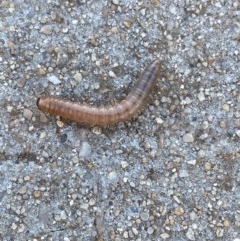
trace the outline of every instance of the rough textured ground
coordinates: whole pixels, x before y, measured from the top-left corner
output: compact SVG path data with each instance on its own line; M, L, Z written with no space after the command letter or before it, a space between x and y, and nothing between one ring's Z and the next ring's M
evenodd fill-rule
M139 241L170 240L213 240L236 241L240 240L240 31L240 5L238 0L220 1L204 0L197 1L185 0L149 0L145 1L129 0L71 0L67 1L53 0L1 0L0 5L0 192L0 239L5 241L16 240L65 240L99 240L135 240ZM41 113L35 105L38 96L51 95L98 105L108 104L124 98L137 80L144 67L155 58L160 59L162 68L157 84L144 111L136 119L111 127L103 128L84 126Z

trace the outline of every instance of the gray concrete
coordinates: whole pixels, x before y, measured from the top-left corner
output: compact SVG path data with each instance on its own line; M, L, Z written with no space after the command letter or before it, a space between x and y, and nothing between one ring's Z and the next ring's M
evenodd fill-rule
M8 241L13 240L52 240L56 241L121 240L151 241L158 240L213 240L240 241L240 92L240 5L238 0L221 1L161 0L142 1L130 0L95 1L77 0L66 1L52 0L1 0L0 8L0 153L0 240ZM136 82L145 66L155 58L160 59L162 68L157 84L145 108L138 117L119 125L101 128L78 124L42 113L35 107L38 96L50 95L97 105L105 105L123 99Z

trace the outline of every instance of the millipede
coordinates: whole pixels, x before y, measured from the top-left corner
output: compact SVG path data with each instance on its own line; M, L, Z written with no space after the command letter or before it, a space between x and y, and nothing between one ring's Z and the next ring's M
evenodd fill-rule
M147 66L143 72L140 79L132 90L122 101L114 105L104 106L92 106L87 104L74 102L53 97L45 96L37 98L37 107L43 112L62 117L79 123L91 125L96 125L100 126L117 124L118 123L130 119L140 112L141 108L145 103L152 88L157 79L160 68L160 62L157 58Z

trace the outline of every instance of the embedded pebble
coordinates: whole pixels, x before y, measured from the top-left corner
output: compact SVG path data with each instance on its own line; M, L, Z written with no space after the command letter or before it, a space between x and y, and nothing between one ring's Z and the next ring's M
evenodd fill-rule
M201 125L201 129L205 130L208 129L209 124L208 121L203 121L203 123Z
M146 212L142 212L141 214L140 212L140 216L142 220L143 221L148 221L150 215L148 215L150 214Z
M40 33L42 33L46 35L50 35L52 33L53 27L50 25L45 25L41 28Z
M76 73L73 77L79 84L82 80L82 74L81 73Z
M184 209L181 207L177 207L174 211L174 213L178 216L182 216L184 213Z
M60 217L62 220L66 220L67 218L67 216L64 210L62 212L61 210Z
M161 118L157 117L156 120L157 124L163 124L163 120Z
M16 230L18 226L14 223L12 223L11 228L11 229Z
M19 192L18 190L19 194L26 194L27 192L27 187L26 186L22 186L19 190Z
M147 233L150 235L154 233L154 229L151 227L150 226L147 230Z
M44 123L48 121L48 120L45 114L41 112L40 113L40 122L44 122Z
M188 164L191 165L196 165L196 159L191 160L187 161Z
M109 171L108 178L111 180L116 180L117 179L117 175L116 171L111 171L110 173Z
M33 112L28 109L24 109L23 114L23 115L27 120L31 120L33 115Z
M58 77L54 76L55 75L51 75L47 77L48 80L55 85L62 83L61 82Z
M124 168L124 169L128 167L129 166L128 162L124 161L122 161L121 164L122 168Z
M184 177L188 177L189 175L187 171L185 170L180 170L179 173L179 177L183 178Z
M119 0L112 0L112 3L116 5L120 4L119 3Z
M46 138L47 134L44 130L43 132L40 133L40 138L42 139Z
M198 95L199 102L200 101L204 101L205 100L205 96L203 92L201 91Z
M23 233L26 229L24 225L25 224L20 224L19 227L18 231L19 233Z
M224 233L224 229L220 228L218 228L216 232L216 236L219 238L223 237Z
M211 164L207 162L208 163L204 163L206 164L204 165L206 170L211 170L212 169L212 165Z
M63 122L59 120L56 121L56 122L58 126L58 127L62 128L64 126L64 122Z
M40 190L36 190L33 192L33 196L36 198L40 198L41 196L41 191Z
M21 88L23 88L25 85L27 81L27 78L24 76L20 78L17 82L17 86Z
M230 225L230 224L229 220L224 220L223 224L225 228L226 227L229 227Z
M91 145L87 142L83 142L80 149L79 153L79 157L88 157L91 153Z
M190 133L186 133L183 137L183 141L187 143L191 143L194 142L194 136Z
M169 238L171 236L167 233L163 233L160 235L163 240L164 238L164 240Z
M195 237L194 231L190 228L189 227L186 233L186 236L188 239L193 241L196 240Z
M113 71L109 71L109 76L113 78L117 77L116 76L114 72Z
M222 107L224 111L228 112L230 109L230 105L226 104L225 103Z

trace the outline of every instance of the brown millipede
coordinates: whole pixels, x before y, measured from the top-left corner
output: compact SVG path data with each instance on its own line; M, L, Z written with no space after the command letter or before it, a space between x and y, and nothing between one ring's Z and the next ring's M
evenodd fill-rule
M42 111L48 113L66 118L79 123L83 123L91 125L104 125L115 124L129 119L135 115L141 108L144 105L150 91L158 76L160 68L160 63L158 59L148 65L143 72L141 78L130 93L129 93L125 99L118 103L113 106L104 106L102 107L92 106L85 104L81 104L74 102L68 101L53 97L42 97L38 98L37 103L38 108Z

